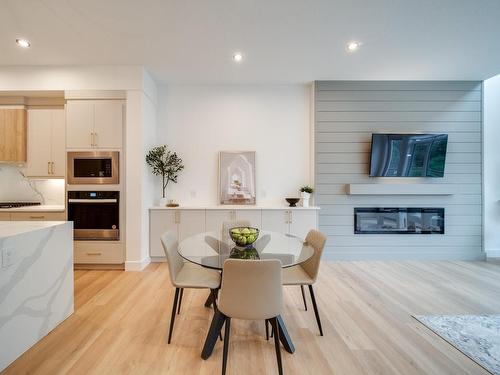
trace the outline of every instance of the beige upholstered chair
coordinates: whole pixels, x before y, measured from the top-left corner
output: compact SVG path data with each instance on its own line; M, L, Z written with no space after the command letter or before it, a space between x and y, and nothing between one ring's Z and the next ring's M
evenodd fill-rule
M287 268L283 270L283 285L300 285L305 309L307 312L307 305L304 290L304 285L308 285L319 331L321 336L323 336L322 328L318 310L313 289L313 285L316 281L322 254L326 241L326 236L320 232L315 230L310 230L307 235L305 241L314 248L314 255L303 264Z
M170 344L174 324L177 306L178 308L177 313L179 313L182 299L182 293L184 288L207 289L211 290L213 300L215 301L216 297L216 290L220 285L220 272L213 270L204 268L188 262L185 263L177 251L178 242L175 236L172 232L167 232L162 235L161 240L168 263L170 278L172 285L176 287L175 295L172 309L168 340ZM213 308L216 309L215 303Z
M281 261L277 260L264 260L256 261L229 259L224 263L219 302L219 310L225 320L225 328L222 373L224 375L226 371L230 334L230 323L232 318L251 320L262 320L269 321L273 329L279 374L283 374L281 359L278 324L277 317L281 314L283 306Z

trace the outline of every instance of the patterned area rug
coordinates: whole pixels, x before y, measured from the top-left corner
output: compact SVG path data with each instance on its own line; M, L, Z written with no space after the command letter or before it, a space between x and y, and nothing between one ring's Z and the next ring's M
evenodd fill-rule
M495 375L500 375L500 315L417 315L412 316L484 368Z

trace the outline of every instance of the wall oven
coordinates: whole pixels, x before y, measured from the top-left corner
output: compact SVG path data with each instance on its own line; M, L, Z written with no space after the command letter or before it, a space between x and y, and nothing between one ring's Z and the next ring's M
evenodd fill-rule
M93 184L119 184L119 151L80 151L78 152L67 152L68 184L72 185Z
M119 227L119 191L68 191L68 220L73 221L74 229L74 240L119 240L120 236Z

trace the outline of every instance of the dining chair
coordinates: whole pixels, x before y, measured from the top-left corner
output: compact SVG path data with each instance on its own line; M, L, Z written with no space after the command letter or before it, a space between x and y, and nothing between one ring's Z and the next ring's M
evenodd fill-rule
M319 331L321 336L323 336L323 332L317 305L314 293L313 286L316 282L319 269L320 261L326 241L326 236L322 233L316 230L310 230L306 237L305 242L314 249L314 255L302 264L284 269L283 272L283 285L287 286L292 285L300 285L305 309L307 312L307 304L304 289L304 285L308 286Z
M222 375L226 373L230 336L230 329L231 319L258 320L264 320L270 323L273 330L279 375L283 375L279 336L278 322L277 318L282 313L283 305L282 280L282 266L280 261L274 259L253 261L245 260L229 259L224 262L218 314L222 314L225 328L223 352Z
M217 310L216 301L216 295L215 291L219 288L221 279L219 271L204 268L189 262L184 262L182 258L177 252L178 242L175 235L169 231L161 235L161 241L168 263L170 280L172 284L176 289L172 311L168 339L170 345L176 313L180 312L182 293L185 288L198 289L210 289L214 303L214 310Z

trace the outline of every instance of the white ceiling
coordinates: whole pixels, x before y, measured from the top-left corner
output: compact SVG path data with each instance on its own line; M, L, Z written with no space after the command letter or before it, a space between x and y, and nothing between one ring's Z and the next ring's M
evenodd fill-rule
M324 79L364 80L383 79L475 80L488 78L500 73L500 0L222 0L0 0L0 65L145 65L159 81L181 83L293 83ZM345 51L345 44L351 40L359 40L364 44L358 52L350 54ZM240 49L245 55L244 63L238 65L231 61L232 52ZM28 38L33 46L27 50L20 49L14 42L19 37Z

